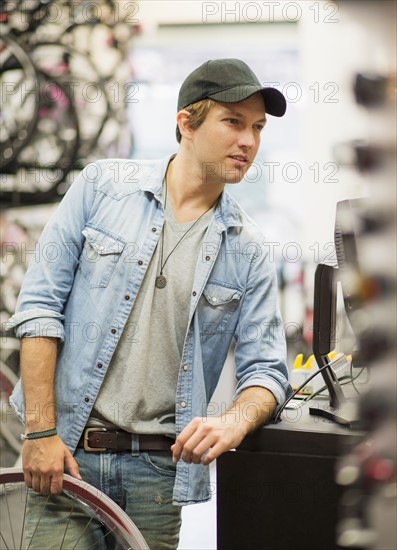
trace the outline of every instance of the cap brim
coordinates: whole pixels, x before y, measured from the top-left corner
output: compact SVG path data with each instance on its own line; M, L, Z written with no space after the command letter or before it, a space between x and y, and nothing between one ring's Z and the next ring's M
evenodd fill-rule
M245 85L243 86L238 86L208 95L209 98L219 102L230 103L236 103L247 99L257 92L261 92L264 100L266 113L277 117L281 117L285 114L287 105L284 95L278 90L270 87L264 88L253 85Z

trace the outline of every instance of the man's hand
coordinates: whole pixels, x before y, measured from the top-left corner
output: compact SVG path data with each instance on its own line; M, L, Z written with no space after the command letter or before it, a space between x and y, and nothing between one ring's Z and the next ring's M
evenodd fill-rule
M176 462L181 458L187 463L202 464L207 465L224 452L233 448L239 445L243 439L246 433L239 424L232 420L225 419L224 417L197 417L190 422L184 429L177 438L175 443L171 448L173 455L173 461Z
M25 482L27 486L37 492L45 495L50 494L60 494L62 490L64 468L66 466L71 475L76 478L81 480L78 465L71 453L59 436L54 436L50 437L24 441L22 449L22 463Z
M233 449L239 445L247 434L266 422L272 415L276 407L276 400L270 391L261 387L253 386L244 390L229 410L219 417L198 417L193 419L181 432L177 438L175 444L171 446L173 462L176 462L181 459L187 463L208 465L224 452Z

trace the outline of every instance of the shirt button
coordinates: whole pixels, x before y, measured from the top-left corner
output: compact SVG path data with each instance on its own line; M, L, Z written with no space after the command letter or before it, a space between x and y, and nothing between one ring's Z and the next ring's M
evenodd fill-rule
M125 294L124 299L128 301L129 299L130 301L130 295L126 295Z
M152 229L152 232L156 232L157 230L154 226Z
M194 290L192 293L193 296L196 296L197 294L196 290L195 292Z
M102 363L98 363L97 366L100 370L103 366L103 364Z
M218 297L213 296L211 299L213 303L216 303L218 301L217 298Z
M185 401L181 401L180 404L180 405L182 408L186 408L187 407L187 403Z
M206 256L205 260L206 258L206 261L208 261L212 258L210 256Z
M138 265L143 265L143 261L141 260L139 260L138 263Z
M85 397L84 400L84 401L88 403L90 401L89 397Z
M112 328L111 331L112 334L116 334L116 332L117 332L115 328Z
M188 367L189 368L187 364L186 364L182 366L183 371L188 371Z

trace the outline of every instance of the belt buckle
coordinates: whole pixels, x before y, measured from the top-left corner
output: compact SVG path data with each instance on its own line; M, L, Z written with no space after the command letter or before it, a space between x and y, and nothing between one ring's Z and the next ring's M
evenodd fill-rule
M88 441L88 437L91 432L106 431L108 430L105 428L97 427L99 428L93 427L89 427L84 430L84 450L88 452L97 452L106 451L106 448L94 447L90 447Z

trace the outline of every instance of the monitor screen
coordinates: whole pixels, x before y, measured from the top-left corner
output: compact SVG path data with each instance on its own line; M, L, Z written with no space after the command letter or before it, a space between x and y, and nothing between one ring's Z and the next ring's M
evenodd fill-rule
M362 215L365 210L366 199L362 198L344 200L337 203L336 210L334 236L336 254L338 265L338 278L341 284L345 312L353 332L356 342L353 350L343 350L347 353L351 353L353 357L353 366L360 367L366 366L361 356L359 346L359 336L362 329L363 311L364 303L360 289L362 279L360 267L359 246L360 248L360 237L362 230Z
M356 343L353 350L342 350L347 354L353 354L353 365L362 367L359 345L362 328L363 310L363 301L360 286L362 279L360 271L359 239L362 220L359 215L364 199L351 199L338 202L336 210L335 223L335 246L338 266L322 264L317 265L315 276L313 314L313 352L329 393L329 408L313 407L308 408L311 415L324 417L344 426L355 427L359 425L355 403L346 400L341 385L330 361L329 353L335 348L337 340L336 312L337 296L337 281L341 281L344 309L353 331Z

